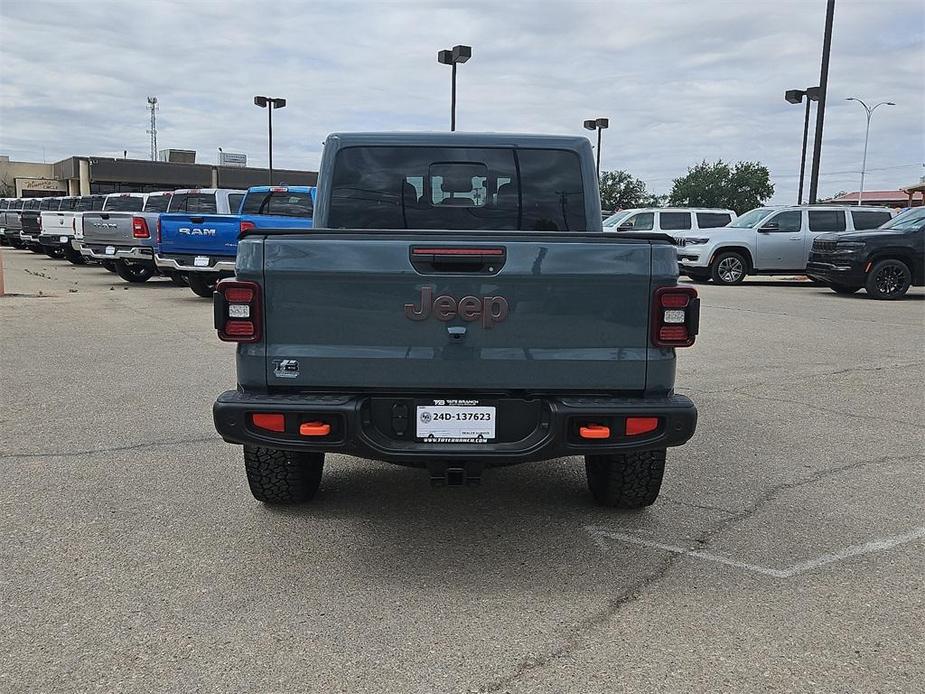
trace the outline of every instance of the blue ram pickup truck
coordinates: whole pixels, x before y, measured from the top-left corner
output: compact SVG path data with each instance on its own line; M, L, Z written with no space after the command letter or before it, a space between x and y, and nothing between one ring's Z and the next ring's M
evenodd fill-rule
M181 189L174 192L167 213L159 215L154 263L163 274L180 274L186 278L192 291L201 297L211 297L216 283L222 278L234 276L240 220L237 214L246 191L227 189Z
M345 454L427 469L434 484L474 484L485 467L557 459L557 467L584 455L588 486L598 504L636 509L654 503L662 481L667 448L684 444L694 433L697 415L693 402L674 390L677 349L692 346L699 327L699 302L695 288L678 285L677 253L672 238L660 233L603 234L596 169L589 140L578 137L459 133L357 133L330 135L325 143L311 230L264 228L241 237L235 278L220 281L214 295L214 319L220 340L237 342L237 387L220 395L213 407L215 426L225 441L243 445L244 467L253 496L266 503L304 503L316 494L327 454Z
M248 189L240 209L240 231L242 235L264 229L311 229L313 224L313 213L316 188L307 186L255 186Z

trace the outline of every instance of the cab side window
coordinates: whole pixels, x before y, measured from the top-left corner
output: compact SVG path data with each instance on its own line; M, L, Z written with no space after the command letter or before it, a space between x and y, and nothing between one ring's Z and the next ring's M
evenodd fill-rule
M766 222L763 226L771 226L776 225L776 231L783 232L797 232L801 230L802 222L802 212L798 211L789 211L779 213Z
M691 229L691 213L687 212L660 212L660 230L686 230Z
M630 226L632 231L651 231L654 226L654 213L650 212L638 213L620 224L621 227Z
M809 228L811 232L834 232L846 230L846 223L844 211L812 210L808 212L809 218Z

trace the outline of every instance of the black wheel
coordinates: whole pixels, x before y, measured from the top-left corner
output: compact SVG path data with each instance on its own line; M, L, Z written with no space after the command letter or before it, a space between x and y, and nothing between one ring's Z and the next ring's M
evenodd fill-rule
M117 260L114 264L116 273L123 279L131 283L142 283L147 281L154 275L154 269L148 265L130 264Z
M86 264L86 258L79 252L74 249L69 245L63 246L64 257L71 263L75 265L82 265Z
M585 457L587 481L590 491L598 504L611 507L627 509L636 509L653 504L659 493L664 471L666 455L665 449L660 450L606 455L589 455Z
M8 241L12 247L16 249L24 249L24 244L20 239L12 238Z
M170 274L166 275L175 286L184 287L188 287L189 283L185 275L181 273L171 272Z
M54 259L58 259L64 257L64 251L63 247L43 246L43 250L46 255L50 258Z
M715 284L730 285L736 285L741 283L745 278L748 268L748 263L744 256L737 252L730 251L720 253L715 257L710 267L710 275Z
M114 261L101 261L101 266L109 272L116 273L116 269Z
M216 278L207 278L200 274L194 273L187 274L187 279L190 289L197 295L204 298L211 298L214 292L216 282Z
M868 296L875 299L888 300L897 299L905 295L911 284L911 272L908 266L900 260L888 259L879 261L874 265L869 273L865 287Z
M323 471L324 453L298 453L268 448L245 445L244 450L245 467L249 486L254 498L267 504L294 504L307 502L313 498L319 486Z
M34 244L28 247L29 250L34 253L39 254L44 254L44 250L40 245L36 245Z
M834 285L830 285L831 289L838 294L847 295L854 294L862 288L858 286Z

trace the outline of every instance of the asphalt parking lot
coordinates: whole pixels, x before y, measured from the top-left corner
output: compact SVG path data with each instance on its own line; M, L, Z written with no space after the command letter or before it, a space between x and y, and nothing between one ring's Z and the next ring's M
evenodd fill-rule
M901 302L878 302L796 282L752 280L737 288L703 286L702 333L695 348L681 352L677 384L700 408L699 432L687 446L671 451L661 498L644 512L611 512L593 506L577 458L489 471L481 487L432 489L423 471L330 456L316 503L282 511L259 505L247 492L240 449L223 443L213 431L210 408L216 394L234 385L233 347L213 337L210 303L161 279L131 287L106 271L3 248L7 290L20 295L0 298L0 476L2 591L0 690L407 692L565 692L730 691L908 692L925 682L922 575L925 570L925 443L923 417L925 291L916 288Z

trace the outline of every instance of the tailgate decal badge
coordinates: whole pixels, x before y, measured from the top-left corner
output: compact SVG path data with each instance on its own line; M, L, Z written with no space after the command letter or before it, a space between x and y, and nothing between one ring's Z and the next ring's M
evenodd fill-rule
M409 302L404 305L404 314L409 320L422 321L432 316L440 321L447 322L457 317L468 322L480 320L483 328L490 329L507 318L509 313L509 302L502 296L490 296L478 297L469 295L458 300L450 295L443 295L433 298L433 287L426 286L421 288L419 306Z
M273 359L274 371L274 375L278 378L297 378L299 375L299 361L292 359Z

